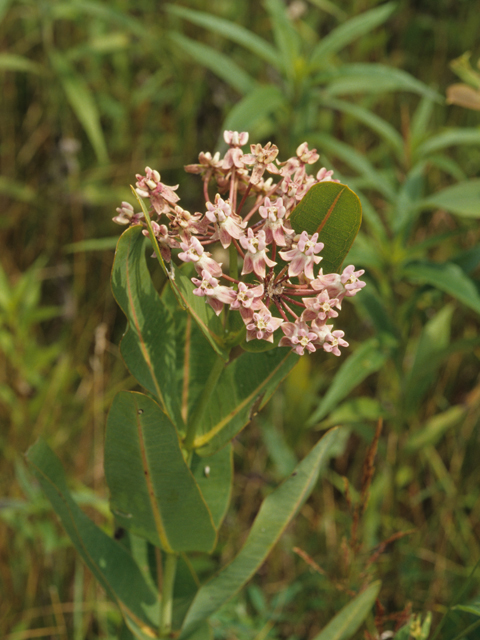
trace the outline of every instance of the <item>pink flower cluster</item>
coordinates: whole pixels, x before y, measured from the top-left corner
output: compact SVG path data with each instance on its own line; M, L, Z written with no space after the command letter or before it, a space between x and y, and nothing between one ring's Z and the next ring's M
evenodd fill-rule
M341 348L348 346L342 330L334 330L332 319L337 317L344 298L353 296L366 285L359 278L364 272L349 265L339 274L324 274L320 266L323 243L318 241L318 234L296 233L289 222L291 212L312 186L320 182L333 181L332 172L322 168L313 177L305 168L320 159L316 150L309 150L306 142L299 146L295 156L283 162L277 161L278 148L272 143L251 145L249 153L243 153L242 148L248 141L248 132L225 131L224 138L229 147L223 159L220 154L200 153L199 163L186 166L185 171L202 176L206 212L191 213L178 206L177 186L168 186L162 183L159 172L147 167L144 175L137 174L136 191L141 198L150 200L150 212L158 218L151 222L163 259L168 262L172 261L172 250L179 249L177 256L182 262L192 262L197 273L192 279L195 295L204 297L218 316L226 305L240 313L246 328L246 340L264 340L274 343L274 334L279 328L283 333L278 346L292 348L295 353L315 352L319 348L338 356ZM119 224L145 224L142 213L136 213L129 203L123 202L114 221ZM224 261L230 261L228 273L207 249L219 243L226 251ZM216 193L212 201L208 191L212 182L216 184ZM240 278L238 274L238 255L242 265Z

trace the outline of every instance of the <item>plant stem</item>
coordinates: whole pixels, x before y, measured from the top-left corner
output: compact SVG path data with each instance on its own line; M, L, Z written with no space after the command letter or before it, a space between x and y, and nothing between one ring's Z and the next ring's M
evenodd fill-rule
M197 428L203 416L206 406L209 401L225 365L223 358L220 355L216 354L216 359L213 365L206 383L198 405L192 417L187 426L187 430L184 442L184 448L191 452Z
M163 578L163 586L161 610L160 633L160 637L165 637L170 633L172 625L172 616L173 594L177 562L177 554L166 553L165 568Z

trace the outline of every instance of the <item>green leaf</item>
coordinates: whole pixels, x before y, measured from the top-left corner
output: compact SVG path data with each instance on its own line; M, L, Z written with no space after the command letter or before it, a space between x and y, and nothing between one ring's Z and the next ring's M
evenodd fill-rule
M390 91L407 91L430 98L436 102L443 103L443 98L435 91L403 70L376 63L354 63L345 65L329 74L323 74L319 79L329 82L326 88L327 94L331 96L345 95L355 93L374 93Z
M327 625L313 640L349 640L354 635L371 611L380 590L381 582L377 580L359 594L336 615Z
M249 50L257 56L273 66L278 68L278 53L271 44L251 31L233 22L205 12L198 11L181 6L177 6L173 4L166 4L165 8L168 12L185 19L212 32L217 33L225 37Z
M45 68L25 57L17 54L9 53L0 53L0 71L9 71L28 72L45 76L46 72Z
M172 315L163 303L153 286L146 262L145 251L146 242L140 226L134 226L126 230L119 239L112 271L111 285L114 296L127 318L128 327L121 343L121 353L128 368L142 386L154 396L180 430L184 427L180 412L179 398L175 382L176 374L175 327Z
M426 155L451 146L458 145L480 145L480 129L476 128L451 128L441 133L431 137L416 149L416 153L420 155Z
M446 262L442 263L437 263L426 261L421 261L408 264L402 269L402 274L414 283L428 284L450 295L478 313L480 313L480 295L474 283L462 270L458 265Z
M111 496L111 508L121 526L146 539L170 553L197 550L211 553L216 541L216 532L211 515L181 451L178 435L174 426L156 403L145 395L131 392L121 392L115 398L108 416L105 446L105 473Z
M264 4L270 16L272 24L275 42L278 50L277 58L281 58L283 68L288 78L292 80L295 76L295 68L300 52L300 38L287 14L285 4L280 0L264 0Z
M73 253L93 251L103 251L115 249L119 240L117 235L103 238L91 238L81 241L65 245L63 249L65 253Z
M371 338L358 347L341 366L320 403L307 423L307 426L311 426L322 419L333 409L358 385L367 377L381 369L388 357L388 353L384 352L381 348L377 339Z
M217 450L237 435L239 431L247 425L255 414L263 408L278 386L298 361L298 356L283 347L260 353L244 353L227 365L218 382L204 413L203 419L197 430L194 445L200 455L209 455Z
M327 134L315 134L311 136L312 144L316 145L321 153L333 154L334 156L338 157L359 174L363 176L367 179L369 187L375 189L391 201L395 200L396 195L395 191L389 183L377 170L366 157L357 151L350 145L340 141Z
M148 587L138 567L128 552L124 548L105 533L87 517L73 500L67 486L64 471L59 460L43 440L38 440L27 452L27 459L60 520L79 554L110 597L117 602L124 614L136 621L140 628L147 629L152 637L153 630L149 625L157 621L150 621L146 613L158 598Z
M100 116L92 94L87 84L84 80L74 69L63 55L58 52L51 52L50 57L52 65L59 78L71 107L84 129L86 134L90 141L100 162L108 162L108 155L107 148L100 121Z
M168 34L174 45L179 47L196 61L211 71L236 90L242 95L247 94L254 89L256 83L254 79L231 59L226 55L215 49L205 44L197 42L176 32Z
M402 158L404 154L404 142L402 137L393 126L383 119L378 116L370 110L348 101L332 98L326 98L322 100L322 106L340 111L355 118L370 128L383 138L396 152L398 157Z
M231 109L223 125L222 130L249 131L252 137L256 126L266 117L282 108L286 102L285 97L280 89L272 85L266 86L259 86L250 92Z
M224 331L222 322L204 298L193 294L194 285L191 281L189 275L191 272L191 265L185 264L179 269L175 269L173 281L169 281L175 289L186 308L200 328L214 350L227 362L230 350L225 346L224 339Z
M295 208L292 213L290 219L292 226L296 232L301 233L304 229L310 234L319 233L319 240L326 244L321 254L323 259L321 265L325 273L334 273L339 270L358 232L361 222L361 205L357 196L345 185L333 182L323 182L313 186Z
M475 218L480 218L480 179L471 179L446 188L421 201L417 206L421 209L444 209L460 216Z
M446 306L427 322L421 333L416 346L414 360L406 378L404 393L405 411L409 415L415 411L427 390L436 378L438 369L444 356L444 351L450 341L450 329L454 306L451 304Z
M480 617L480 602L475 602L477 603L473 603L466 605L456 605L452 607L453 610L457 610L465 612L470 613L479 617Z
M392 14L396 7L394 3L387 3L381 6L365 12L357 16L352 18L332 31L326 36L321 41L315 48L312 54L311 60L311 64L317 66L324 66L325 59L338 52L359 37L368 33L381 24Z
M270 551L292 519L296 514L312 490L319 476L324 470L329 459L331 447L334 446L341 432L340 430L332 430L326 434L298 466L289 478L276 489L264 500L244 545L233 561L208 582L200 588L187 614L179 640L186 640L198 626L238 592L255 573L262 564Z
M190 468L211 513L214 525L218 530L226 514L230 500L232 488L233 472L233 461L232 446L229 442L227 446L210 456L201 458L194 452Z
M447 430L459 424L463 419L467 412L467 407L462 405L455 405L443 412L434 416L428 420L423 428L415 432L409 437L405 446L405 451L417 451L431 445L435 445Z

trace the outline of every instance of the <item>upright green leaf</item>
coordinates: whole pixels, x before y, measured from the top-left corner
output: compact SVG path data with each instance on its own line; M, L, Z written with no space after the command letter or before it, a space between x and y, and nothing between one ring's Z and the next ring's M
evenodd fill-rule
M283 68L286 75L289 79L293 79L295 75L295 68L300 52L300 38L287 14L285 4L280 0L264 0L265 7L269 13L273 28L275 42L277 46L279 59L281 59Z
M112 273L111 283L114 296L127 318L128 326L121 343L121 353L128 368L142 386L158 399L161 405L180 430L183 426L180 411L179 397L176 384L175 325L171 314L160 298L153 285L147 266L145 254L145 240L140 226L135 226L126 230L118 241Z
M50 57L54 69L59 78L71 107L84 129L86 134L90 141L100 162L108 162L108 155L106 143L100 121L100 116L93 96L87 84L84 80L67 61L66 57L57 52L51 52Z
M156 621L149 620L146 613L158 598L148 587L138 567L128 552L124 548L105 533L87 517L73 500L67 486L64 471L59 460L43 440L39 440L27 451L27 459L47 496L81 557L105 590L113 600L117 602L124 614L134 620L140 629L145 630L152 638L154 633L151 625L156 625Z
M388 352L384 351L376 338L371 338L358 347L347 359L341 366L320 403L307 423L307 426L311 426L322 419L361 382L367 377L381 369L388 357Z
M241 94L246 94L252 90L255 86L255 80L245 71L234 62L231 58L217 50L209 46L191 39L177 32L173 32L168 35L176 46L183 50L197 62L204 66L218 76L228 85L232 87Z
M426 323L415 347L413 362L406 378L404 393L405 410L408 415L415 412L424 395L437 376L438 369L444 356L444 351L450 341L450 329L454 306L450 304L441 309L435 316Z
M459 301L480 314L480 294L473 282L458 265L448 262L440 263L436 263L428 261L420 261L407 264L402 270L402 274L412 282L431 285L455 298Z
M122 392L115 397L108 417L105 446L105 473L111 496L111 507L120 525L169 552L200 551L212 552L216 540L216 532L211 515L189 468L184 459L175 427L155 402L143 394L128 392Z
M327 433L297 467L288 479L276 489L264 500L244 545L234 560L203 586L199 590L187 614L179 640L190 638L197 627L239 591L259 568L278 539L302 505L312 490L319 476L325 468L330 456L330 450L335 444L341 432L337 429Z
M221 35L249 50L257 56L273 66L278 68L278 54L274 47L268 42L251 31L240 25L209 13L194 10L189 8L168 3L165 5L166 11L170 13L186 19L196 25Z
M359 594L336 615L319 634L315 636L314 640L348 640L353 637L371 611L380 590L381 585L381 581L376 581Z
M470 180L458 183L454 185L441 190L418 203L419 209L431 209L433 208L444 209L460 216L471 218L480 218L480 179L470 179Z
M361 205L357 196L345 185L333 182L325 182L314 185L307 193L292 212L290 219L292 226L298 234L305 229L310 235L319 231L319 238L325 245L321 254L323 259L321 263L324 273L338 272L358 232L361 222Z
M232 488L233 472L233 455L231 442L211 456L201 458L194 452L190 468L197 483L204 499L211 513L214 525L218 530L226 514L230 500Z
M220 378L213 394L205 410L202 421L198 428L194 444L201 456L209 455L222 447L236 435L267 402L280 383L298 361L298 356L283 347L260 353L244 353L227 365Z
M223 130L250 131L252 138L257 124L262 122L269 115L276 112L284 106L286 102L285 94L278 87L271 85L259 86L251 91L230 110L221 129Z
M392 13L396 8L394 3L390 2L354 17L333 30L326 36L321 41L315 48L311 57L311 64L317 66L324 66L325 59L333 54L338 52L359 37L366 34L384 22Z

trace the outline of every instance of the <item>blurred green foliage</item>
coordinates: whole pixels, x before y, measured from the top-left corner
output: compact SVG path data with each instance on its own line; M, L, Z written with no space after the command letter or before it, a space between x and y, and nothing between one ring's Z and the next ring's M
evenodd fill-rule
M40 635L79 640L113 637L120 617L78 562L37 487L25 471L21 455L41 432L62 455L82 506L110 533L112 525L104 497L102 459L105 413L116 391L136 384L126 376L117 347L125 323L109 292L108 282L117 232L110 220L119 201L130 198L128 185L146 164L158 169L167 184L179 183L184 208L199 207L200 186L181 170L203 150L213 150L224 125L249 128L252 141L272 139L286 156L304 139L319 150L323 163L361 195L365 224L348 260L367 270L368 285L347 314L344 328L352 345L350 354L339 361L315 356L303 359L262 414L235 443L236 491L220 545L222 563L232 558L265 493L287 473L318 438L318 431L335 424L349 425L350 434L327 476L248 589L216 616L215 633L220 638L313 638L365 581L381 578L384 631L409 620L408 602L415 613L433 612L433 628L446 640L475 625L476 580L466 581L480 555L478 436L479 408L479 198L480 134L478 113L444 105L442 96L454 77L448 63L470 49L475 62L479 54L480 12L470 0L401 0L395 4L364 0L312 0L283 2L185 0L171 3L86 0L3 0L0 4L0 169L0 408L2 460L0 487L0 582L6 597L0 603L0 636L16 640ZM379 417L385 421L368 501L353 538L355 506L361 503L364 460ZM457 605L438 628L439 621L452 601ZM375 638L372 617L366 627ZM292 553L295 544L305 556Z

